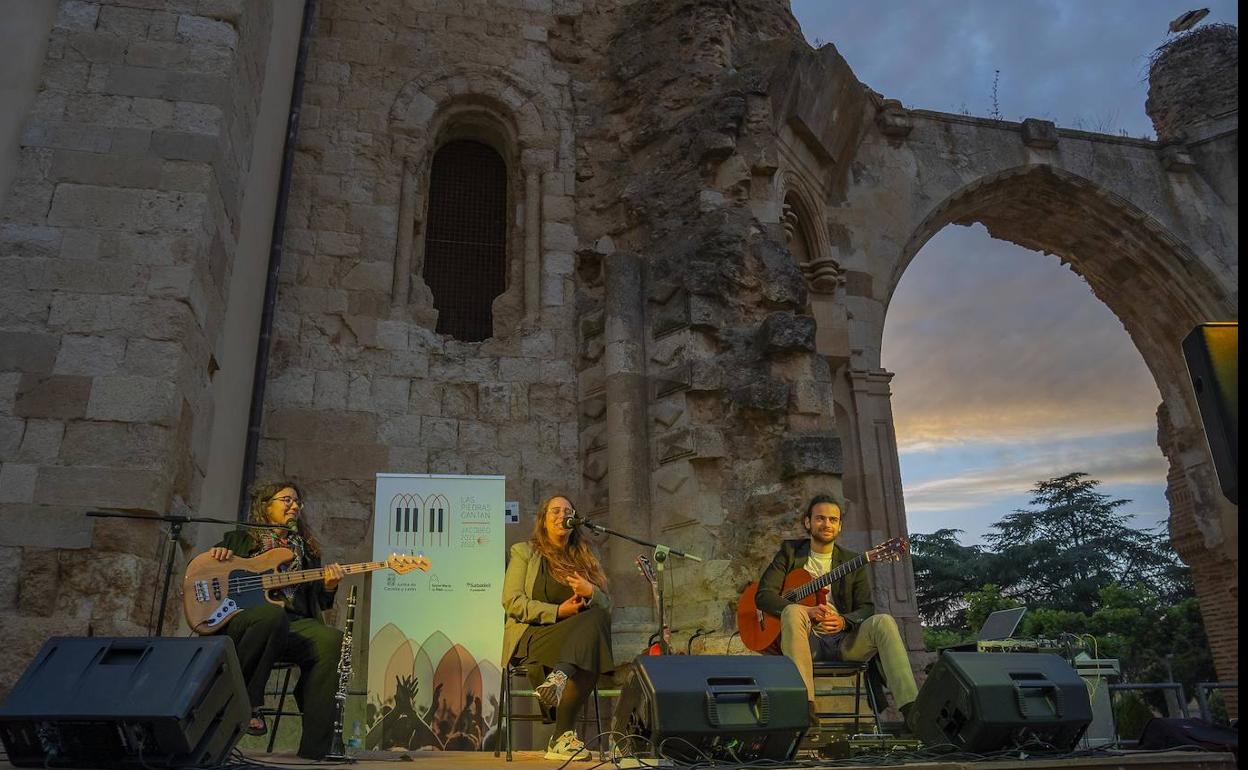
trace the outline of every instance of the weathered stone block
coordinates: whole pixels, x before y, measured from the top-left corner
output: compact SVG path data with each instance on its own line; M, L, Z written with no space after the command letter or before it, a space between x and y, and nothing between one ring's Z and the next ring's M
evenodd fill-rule
M320 480L343 479L372 480L376 473L385 471L389 455L388 447L376 444L336 442L316 442L291 439L287 441L286 452L285 472L297 479Z
M275 409L267 415L264 425L266 437L283 438L302 441L329 442L338 439L352 443L370 443L378 431L378 415L360 412L340 412L312 409L287 409Z
M52 167L49 176L50 180L100 186L153 188L160 182L160 163L159 159L131 158L70 150L58 150L53 153Z
M421 429L422 416L418 415L398 415L389 417L381 422L377 430L378 441L392 447L424 447Z
M35 373L52 372L58 353L60 340L52 335L35 332L0 331L0 371L11 372L15 371Z
M144 192L139 190L63 183L56 186L48 216L49 224L102 229L133 227L137 220Z
M28 503L34 501L36 474L39 466L12 462L0 463L0 503Z
M465 452L476 454L497 452L500 448L497 428L491 425L472 420L466 420L459 423L459 448Z
M193 15L183 14L178 19L176 31L177 37L180 41L205 43L235 49L238 42L238 33L231 24L213 19Z
M124 468L92 467L67 467L41 466L37 474L34 501L42 504L84 507L98 506L142 510L162 513L166 511L170 494L170 480L164 472Z
M27 421L17 457L20 461L30 463L49 463L57 458L65 426L63 422L31 419Z
M1021 127L1021 135L1023 142L1026 146L1038 149L1049 149L1057 146L1059 138L1055 122L1031 118L1023 120Z
M151 151L158 157L173 160L204 162L211 162L216 156L220 140L214 135L161 130L151 133Z
M142 39L146 37L151 14L150 10L132 7L116 6L105 6L100 9L98 25L99 30L113 34L126 39Z
M313 403L317 409L335 409L339 410L347 408L348 376L345 372L333 372L319 371L315 375Z
M176 418L179 405L176 386L172 381L148 377L114 376L102 376L95 379L86 413L88 419L171 425Z
M95 29L102 8L99 4L82 0L63 0L59 5L56 19L54 25L54 29L69 31L91 31Z
M454 419L435 417L423 417L421 421L421 436L424 444L429 450L452 449L458 447L458 421Z
M88 377L65 375L46 375L24 374L15 396L14 412L17 416L26 417L58 419L73 419L83 417L86 413L89 399L92 389L92 380Z
M766 378L760 378L759 380L731 389L730 397L740 408L770 411L781 411L787 409L789 400L789 385L782 381Z
M791 436L783 438L780 443L779 460L781 479L788 479L807 474L843 474L843 457L841 441L838 436L824 436Z
M59 585L59 553L56 549L24 548L22 553L21 566L22 579L19 585L18 607L22 614L41 616L51 616L56 608Z
M504 383L478 383L477 390L478 415L480 419L492 422L504 422L510 419L510 387Z
M110 374L116 371L124 360L126 348L126 339L121 337L106 337L67 335L62 337L53 372L57 374L80 375L99 375Z
M816 327L815 319L809 316L797 315L787 312L776 312L767 316L760 328L759 339L764 352L768 354L802 351L814 351Z
M67 424L60 445L60 459L70 466L102 466L154 470L166 469L177 456L175 427L137 423L75 421Z
M477 414L477 404L478 386L474 384L447 383L442 389L442 401L441 414L447 417L464 418L475 418Z
M27 420L19 417L5 416L0 416L0 461L16 459L24 434Z

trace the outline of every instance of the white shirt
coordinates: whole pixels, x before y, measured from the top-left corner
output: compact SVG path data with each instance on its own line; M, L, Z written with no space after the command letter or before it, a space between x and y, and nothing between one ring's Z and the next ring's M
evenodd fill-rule
M819 553L811 551L807 562L804 568L812 577L817 578L827 574L831 569L833 553L830 551L826 553Z

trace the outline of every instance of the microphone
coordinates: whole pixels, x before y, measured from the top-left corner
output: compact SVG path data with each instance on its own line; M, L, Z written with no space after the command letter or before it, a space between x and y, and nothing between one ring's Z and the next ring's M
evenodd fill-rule
M562 522L563 528L571 530L581 525L589 524L588 520L582 518L574 514L573 515L565 516Z

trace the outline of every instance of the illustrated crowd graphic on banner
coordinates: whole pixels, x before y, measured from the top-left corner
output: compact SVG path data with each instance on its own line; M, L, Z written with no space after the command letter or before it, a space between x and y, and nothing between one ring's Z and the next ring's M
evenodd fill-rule
M432 564L430 571L374 578L370 606L366 749L415 749L478 750L485 745L498 710L503 613L499 600L505 568L504 478L500 476L473 476L378 474L373 549L375 559L396 551L427 556Z

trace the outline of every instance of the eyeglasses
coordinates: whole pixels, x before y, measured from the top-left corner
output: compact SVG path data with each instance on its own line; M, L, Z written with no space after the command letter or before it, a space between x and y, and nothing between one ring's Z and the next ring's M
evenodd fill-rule
M280 502L287 507L297 506L302 507L302 503L298 498L290 496L278 497L270 498L270 501Z
M553 507L547 510L547 515L551 517L560 518L568 516L574 516L576 512L575 509L570 506L566 508Z

